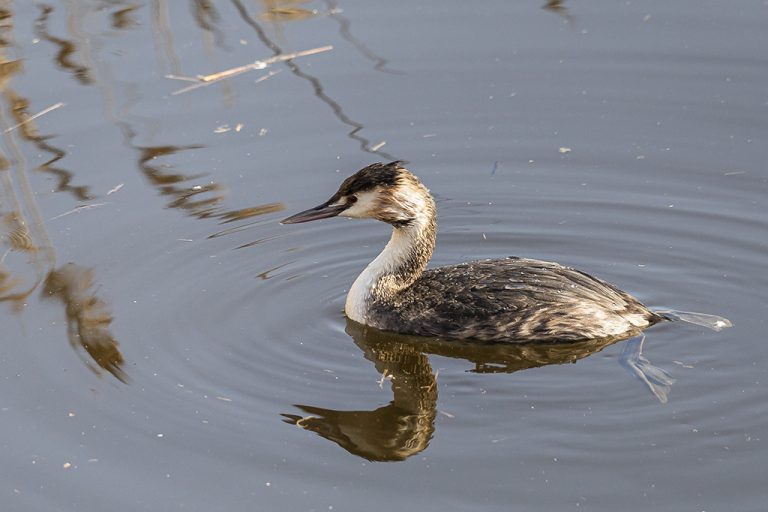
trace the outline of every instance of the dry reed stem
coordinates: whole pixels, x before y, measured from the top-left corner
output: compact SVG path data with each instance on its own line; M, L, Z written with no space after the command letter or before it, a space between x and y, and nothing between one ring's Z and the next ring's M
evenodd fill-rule
M199 75L196 77L191 77L167 74L165 78L194 82L193 85L177 90L170 94L177 95L202 87L207 86L222 80L228 79L253 70L261 70L275 63L294 59L300 57L308 56L332 50L334 46L329 45L321 47L287 54L279 54L264 60L257 60L249 64L232 68L218 72L206 75ZM262 77L259 82L275 74L271 73L265 77Z
M27 118L23 121L19 123L4 130L2 133L5 134L29 122L65 105L66 104L62 102L60 102L50 106L38 113L31 116Z

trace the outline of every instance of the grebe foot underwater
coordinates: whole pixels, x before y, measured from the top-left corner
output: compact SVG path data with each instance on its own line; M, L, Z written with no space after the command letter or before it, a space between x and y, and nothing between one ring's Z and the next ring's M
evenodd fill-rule
M713 315L673 311L653 312L635 298L612 285L582 272L556 263L515 257L475 261L425 270L435 246L437 228L435 203L429 190L397 160L387 164L377 163L367 166L345 180L335 194L323 204L284 219L283 224L300 223L332 217L371 218L390 224L393 228L391 239L382 251L355 280L346 298L345 313L351 320L383 330L416 335L495 342L573 341L634 335L660 321L681 320L719 330L732 324L727 319Z

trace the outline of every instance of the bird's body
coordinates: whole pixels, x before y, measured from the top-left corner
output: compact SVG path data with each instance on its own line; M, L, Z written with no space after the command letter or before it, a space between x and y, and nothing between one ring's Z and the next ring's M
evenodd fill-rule
M351 320L383 330L407 334L497 342L571 341L632 335L653 324L675 317L653 312L632 296L610 284L577 270L550 262L513 257L477 261L424 270L434 250L437 230L435 204L427 188L398 162L387 164L372 164L345 180L335 195L326 203L288 218L283 223L305 222L339 215L356 218L374 218L393 225L392 237L379 256L369 264L352 285L346 299L345 312ZM730 324L727 320L712 316L694 314L700 324Z
M505 259L482 260L426 270L414 283L390 300L369 302L369 313L362 321L379 329L411 334L491 341L571 341L618 336L638 331L662 320L662 316L655 314L633 297L609 284L579 271L550 262L510 257Z

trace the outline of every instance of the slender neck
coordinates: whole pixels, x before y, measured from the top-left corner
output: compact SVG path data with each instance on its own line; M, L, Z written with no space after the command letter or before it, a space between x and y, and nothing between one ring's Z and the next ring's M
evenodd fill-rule
M367 323L367 312L372 302L386 302L394 300L397 294L411 285L421 275L433 253L436 240L436 216L432 206L406 225L394 228L390 240L382 251L357 278L350 289L344 310L351 319L361 323Z
M370 290L374 298L381 299L387 299L411 285L421 274L427 265L432 255L436 240L436 224L434 217L422 223L415 222L407 226L394 228L390 240L377 258L370 264L366 270L372 270L376 278L375 284Z

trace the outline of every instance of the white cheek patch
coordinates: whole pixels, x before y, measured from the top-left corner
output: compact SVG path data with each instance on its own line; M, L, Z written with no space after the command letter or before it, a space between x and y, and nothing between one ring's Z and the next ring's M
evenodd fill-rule
M353 218L368 218L372 217L371 213L374 207L374 202L377 195L376 191L369 191L367 192L363 192L356 194L357 200L354 205L339 214L341 216Z

